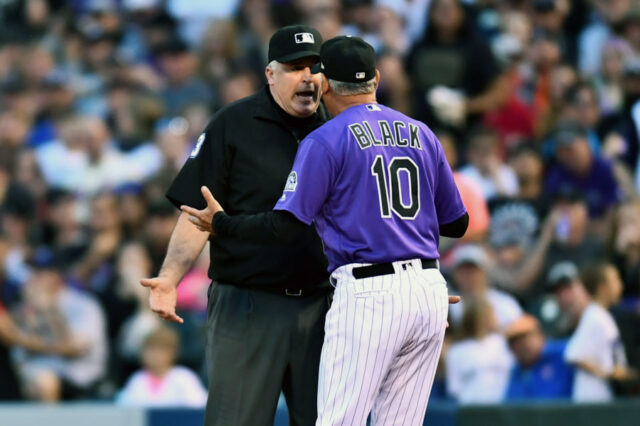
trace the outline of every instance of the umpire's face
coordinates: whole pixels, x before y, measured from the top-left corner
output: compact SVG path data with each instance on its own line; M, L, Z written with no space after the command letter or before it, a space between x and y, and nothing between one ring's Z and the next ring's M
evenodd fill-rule
M280 107L292 116L302 118L309 117L317 110L320 100L320 92L321 74L312 74L310 68L316 63L318 59L313 57L307 57L286 63L272 62L266 69L266 75L271 92L274 98Z

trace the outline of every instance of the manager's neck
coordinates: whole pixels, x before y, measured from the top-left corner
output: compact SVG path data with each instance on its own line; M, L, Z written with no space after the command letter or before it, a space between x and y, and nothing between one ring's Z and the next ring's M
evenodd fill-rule
M330 100L325 97L325 105L330 114L334 117L338 115L347 109L357 105L377 103L375 93L363 94L343 96L332 94Z

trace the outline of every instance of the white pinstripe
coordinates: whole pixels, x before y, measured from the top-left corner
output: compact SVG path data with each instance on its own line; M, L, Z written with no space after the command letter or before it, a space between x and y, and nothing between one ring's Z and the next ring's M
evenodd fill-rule
M352 274L352 269L365 264L352 264L339 267L332 275L336 288L332 305L326 317L324 343L320 361L317 426L363 426L371 412L371 426L422 425L444 337L448 305L446 282L437 269L423 270L419 260L394 262L395 274L356 280Z

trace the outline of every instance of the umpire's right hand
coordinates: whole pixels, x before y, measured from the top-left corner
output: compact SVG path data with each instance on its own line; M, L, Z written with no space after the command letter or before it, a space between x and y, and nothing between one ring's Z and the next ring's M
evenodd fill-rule
M175 310L177 299L177 290L175 285L170 280L165 277L160 276L153 278L145 278L141 279L140 283L142 286L150 288L149 304L152 311L157 314L164 320L182 324L184 321L181 317L176 314Z

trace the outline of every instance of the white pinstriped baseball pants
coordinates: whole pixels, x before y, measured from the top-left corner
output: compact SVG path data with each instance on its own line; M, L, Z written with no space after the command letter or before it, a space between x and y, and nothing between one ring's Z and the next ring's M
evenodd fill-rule
M324 342L320 362L318 397L318 418L315 426L357 426L366 424L367 417L371 412L371 426L422 425L445 333L448 307L448 294L445 280L438 269L423 269L419 260L393 262L396 274L360 279L353 278L352 268L367 264L351 264L340 267L331 275L336 287L332 305L326 317Z

